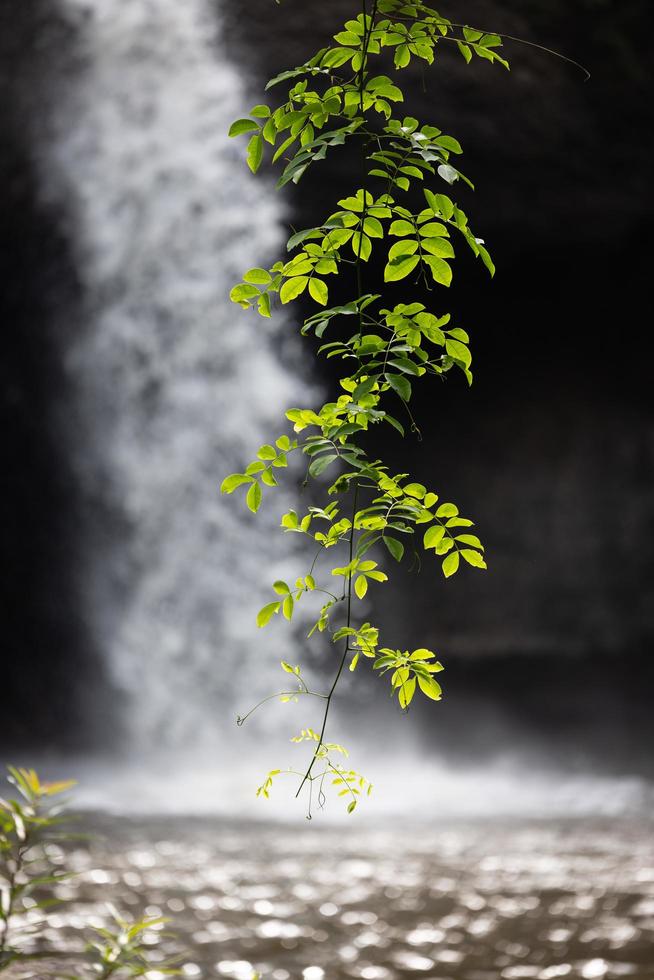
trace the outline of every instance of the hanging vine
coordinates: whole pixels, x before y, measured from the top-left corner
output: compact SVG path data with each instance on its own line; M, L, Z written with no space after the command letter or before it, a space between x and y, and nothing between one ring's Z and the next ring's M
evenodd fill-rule
M338 395L320 408L293 408L285 413L295 430L262 447L243 472L229 475L221 484L224 494L243 489L248 508L257 513L265 490L275 486L292 453L307 456L307 478L324 488L323 473L335 473L322 506L309 506L305 514L290 510L281 517L282 531L307 536L317 549L310 569L293 583L274 581L272 598L258 613L257 624L262 629L279 613L290 622L297 603L308 594L321 596L321 607L308 636L327 632L341 651L329 690L313 691L299 666L281 662L290 684L262 701L316 699L319 722L291 739L311 747L306 767L271 771L256 793L267 798L276 776L292 773L299 779L296 795L308 790L310 816L314 795L322 806L328 787L346 799L349 813L372 787L362 775L348 766L346 748L326 739L330 708L345 668L355 672L363 657L378 674L386 676L401 708L407 709L417 692L436 702L442 698L438 675L443 668L432 650L381 647L378 628L359 617L357 603L389 577L380 564L379 547L396 563L419 545L438 561L445 579L465 566L485 570L484 546L456 505L405 473L394 473L382 459L370 459L360 442L369 427L388 425L401 434L419 431L410 406L415 383L459 369L472 384L469 335L445 315L410 297L393 305L371 287L364 270L374 250L385 252L384 283L420 282L440 300L440 289L451 284L456 241L464 243L493 276L494 264L482 240L472 231L466 214L444 190L466 179L456 162L462 151L458 141L432 124L398 112L405 97L394 76L376 73L374 63L391 55L396 73L418 58L431 66L441 44L453 44L468 64L474 56L509 68L498 52L502 37L450 22L425 4L388 0L363 0L361 12L305 64L274 77L266 87L288 86L288 99L274 110L262 103L231 125L229 136L248 134L247 163L254 173L260 168L267 145L283 167L278 187L301 180L303 174L345 141L355 141L362 162L363 184L337 202L336 210L319 225L292 234L287 243L289 258L268 268L251 268L231 291L232 301L269 318L274 296L286 305L306 293L320 309L305 320L300 332L328 338L318 352L345 362ZM353 298L343 305L329 306L329 276L349 276ZM420 208L406 206L417 185L423 190ZM344 557L330 567L331 548Z

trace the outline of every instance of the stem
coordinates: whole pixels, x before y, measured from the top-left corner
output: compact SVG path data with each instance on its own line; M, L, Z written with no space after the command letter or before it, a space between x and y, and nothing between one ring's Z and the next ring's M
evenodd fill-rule
M325 709L318 743L311 761L296 793L297 799L305 783L309 779L319 751L324 742L324 737L328 715L332 699L343 670L349 650L349 637L345 638L345 646L337 672L329 692L326 697ZM353 549L355 529L354 522L357 508L359 487L357 482L355 486L351 521L352 525L349 541L349 565L353 558ZM352 585L352 572L350 571L348 578L347 601L347 618L346 627L350 628L351 622Z
M240 728L250 716L263 705L269 701L277 698L286 696L290 698L298 696L313 696L322 699L326 699L328 695L325 695L305 689L306 690L286 691L279 692L270 695L264 698L253 707L243 716L237 716L237 724Z

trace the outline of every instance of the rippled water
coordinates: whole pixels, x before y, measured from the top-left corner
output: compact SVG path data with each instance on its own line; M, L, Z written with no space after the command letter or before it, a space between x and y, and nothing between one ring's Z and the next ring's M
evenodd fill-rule
M73 903L50 914L47 937L60 948L78 944L82 926L103 918L107 900L133 914L170 915L178 938L163 941L161 948L183 950L184 977L250 979L255 969L267 980L323 980L423 977L438 980L553 980L557 977L654 979L654 842L651 824L642 820L498 821L451 822L436 829L403 820L365 828L353 821L348 827L265 825L205 818L103 818L86 819L96 836L90 844L60 853L60 861L80 874L60 889ZM15 976L47 976L47 969L39 971ZM155 968L147 974L148 980L161 980Z

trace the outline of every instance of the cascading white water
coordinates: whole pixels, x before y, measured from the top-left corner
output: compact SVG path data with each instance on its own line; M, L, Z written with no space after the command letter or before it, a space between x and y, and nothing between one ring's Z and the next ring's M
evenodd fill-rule
M63 422L69 438L74 438L77 470L89 503L86 579L87 616L104 652L128 719L131 744L146 749L154 745L215 744L224 722L233 725L236 711L271 684L270 671L289 648L255 630L254 616L280 571L280 536L270 534L284 502L280 494L264 508L266 519L253 521L240 502L219 498L220 478L243 465L280 425L282 410L300 399L301 384L281 362L279 330L229 304L228 291L246 267L270 260L280 247L280 208L267 181L247 177L241 140L237 147L225 136L230 121L248 109L247 95L217 36L214 11L205 0L59 0L63 13L75 23L83 69L60 99L48 152L48 186L69 211L78 268L86 300L85 322L77 324L66 364L77 393L75 409Z

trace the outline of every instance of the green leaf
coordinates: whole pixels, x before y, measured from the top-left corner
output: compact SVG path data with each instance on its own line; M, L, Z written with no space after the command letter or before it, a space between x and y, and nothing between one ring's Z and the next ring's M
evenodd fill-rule
M366 216L363 226L363 230L369 237L378 238L383 238L384 236L383 228L380 221L376 217Z
M257 625L260 628L264 627L279 610L281 603L279 602L271 602L263 607L259 612L256 619Z
M228 133L228 137L234 137L244 133L259 129L259 125L254 120L242 118L237 120L231 124Z
M485 570L487 567L486 563L482 555L477 551L469 549L462 549L460 553L466 562L472 566L477 567Z
M262 498L262 492L261 487L258 482L255 481L251 486L247 493L246 500L247 505L250 510L255 513L257 512L260 506Z
M294 601L293 596L288 594L283 601L282 608L283 615L286 619L290 621L292 617L293 613L294 605Z
M442 695L442 691L441 687L433 677L426 678L418 675L418 684L422 692L428 697L436 701L440 700Z
M273 583L273 588L276 593L280 595L285 596L290 593L290 589L287 583L282 580L278 580Z
M338 454L330 454L326 455L320 456L312 461L309 467L309 471L312 476L318 476L334 461L338 458Z
M385 377L390 386L400 397L403 401L408 402L410 399L412 391L410 382L406 378L401 375L390 374L386 374Z
M309 281L308 289L311 296L315 301L322 305L326 305L328 298L328 288L324 281L313 277Z
M460 342L455 340L447 339L445 347L448 354L455 359L463 362L467 368L471 364L472 358L469 350L467 346Z
M350 814L355 810L357 804L357 800L352 800L349 804L347 808L347 813Z
M409 496L418 500L422 500L426 493L426 489L424 485L417 483L409 483L402 488L405 495Z
M252 477L244 474L231 474L223 480L220 489L222 493L230 494L238 487L244 484L252 482Z
M404 554L404 545L398 540L394 538L383 535L382 540L389 552L396 561L400 562Z
M259 133L251 138L248 144L247 153L247 162L250 169L253 173L257 172L261 164L263 155L263 136Z
M420 260L418 255L404 255L396 257L386 265L384 272L384 282L398 281L409 275L416 267Z
M305 289L309 281L309 276L296 276L285 281L280 290L280 298L282 303L285 304L297 298Z
M447 517L453 517L457 516L459 512L458 508L454 503L446 502L441 505L436 512L436 516L440 518Z
M365 575L361 575L356 578L355 585L355 591L359 599L363 599L367 592L368 587L368 583Z
M272 277L268 271L262 268L255 267L246 272L243 277L244 281L248 283L268 285L272 281Z
M446 226L439 222L430 222L419 227L419 234L423 237L427 238L442 237L446 237L448 233Z
M404 44L400 44L396 49L394 57L394 63L396 68L400 69L406 67L410 62L410 51L408 45Z
M450 286L452 279L452 272L451 268L445 260L436 256L427 255L423 257L423 262L430 268L433 277L435 281L445 286Z
M277 457L277 453L276 449L271 445L267 444L259 448L257 455L259 459L267 461L275 459Z
M258 118L267 118L271 115L271 111L269 106L265 104L258 104L251 109L250 114Z
M447 578L455 574L459 567L459 554L457 551L453 551L447 555L443 561L442 565L443 575Z
M476 535L468 534L461 534L456 537L456 541L466 544L479 549L483 551L484 548L480 540Z
M403 237L408 235L412 235L416 232L413 223L403 219L392 221L389 231L389 234L396 236Z
M258 311L261 316L267 317L271 317L270 295L267 293L262 293L257 303Z
M404 682L399 688L398 695L399 702L403 710L407 708L413 698L415 692L416 684L415 678L412 678Z
M254 285L244 284L235 285L230 292L230 297L231 301L239 304L246 309L250 306L249 300L259 295L259 291Z
M423 547L426 549L439 545L445 533L445 528L439 525L435 525L430 527L425 533L423 540Z

